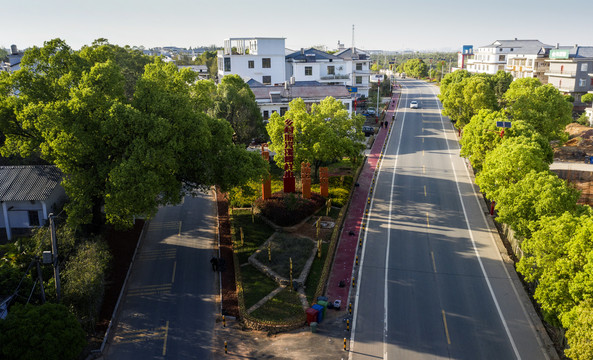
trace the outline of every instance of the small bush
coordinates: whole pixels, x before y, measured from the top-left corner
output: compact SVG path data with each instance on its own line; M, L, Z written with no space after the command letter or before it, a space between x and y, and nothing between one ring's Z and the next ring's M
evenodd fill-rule
M303 199L301 194L295 193L274 193L271 198L265 201L258 199L255 204L260 210L261 214L279 226L291 226L299 223L309 216L313 214L325 203L325 199L321 195L314 193L311 195L311 199Z

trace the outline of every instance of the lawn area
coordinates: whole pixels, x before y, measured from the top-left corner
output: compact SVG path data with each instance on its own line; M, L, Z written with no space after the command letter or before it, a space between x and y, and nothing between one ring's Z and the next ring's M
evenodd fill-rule
M235 210L233 213L231 234L233 241L233 245L241 265L247 262L249 257L254 252L274 233L274 229L268 225L258 216L254 216L254 222L252 222L252 218L250 210ZM241 245L240 230L241 226L243 228L244 240L243 246Z
M243 282L243 292L246 310L255 304L279 286L271 279L251 265L246 265L241 267L241 274Z
M291 290L287 287L251 314L252 316L265 321L289 321L293 319L301 318L304 320L305 315L297 292Z
M315 293L317 289L318 283L322 273L329 246L329 243L322 243L322 255L321 259L316 256L311 268L309 274L305 283L305 293L307 297L309 304L312 304L314 299Z
M295 236L291 234L284 233L278 235L272 240L271 247L271 255L272 261L268 262L268 251L261 251L256 257L261 263L267 265L278 274L288 279L290 275L290 258L292 258L293 272L293 279L297 278L303 269L315 245L310 239Z

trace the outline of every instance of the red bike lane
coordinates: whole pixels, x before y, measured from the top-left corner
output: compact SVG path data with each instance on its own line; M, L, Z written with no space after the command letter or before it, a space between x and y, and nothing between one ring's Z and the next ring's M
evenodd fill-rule
M355 263L355 257L359 247L359 239L364 235L361 231L362 221L371 195L370 191L378 164L383 151L386 140L390 132L392 123L397 106L400 93L393 94L385 118L388 123L387 128L381 126L372 147L357 181L358 185L353 192L351 202L343 225L328 282L326 294L330 301L341 300L342 304L346 304L349 298L349 292L352 288L353 270Z

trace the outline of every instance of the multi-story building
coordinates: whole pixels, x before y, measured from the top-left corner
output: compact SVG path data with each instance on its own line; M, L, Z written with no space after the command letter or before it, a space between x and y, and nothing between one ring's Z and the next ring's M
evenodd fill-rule
M16 45L11 45L11 50L7 57L9 62L0 63L0 71L7 71L12 72L16 71L20 69L21 60L24 55L24 51L19 51Z
M283 84L286 79L285 62L285 38L275 38L249 37L247 38L230 38L224 40L224 49L218 51L218 75L219 79L230 74L237 74L242 77L245 81L252 79L265 85Z
M316 81L321 84L330 85L347 85L350 80L350 75L347 71L346 63L344 59L313 48L308 48L286 55L286 73L287 79L294 77L294 81L298 82L303 81Z
M370 56L365 52L356 48L347 48L334 55L344 60L346 67L345 71L350 77L348 84L356 91L357 96L363 96L368 97L369 93L371 72L370 68L371 64Z
M516 53L507 55L507 63L505 67L505 71L511 73L514 79L527 78L536 78L540 80L542 84L546 84L548 80L545 74L549 69L549 64L546 59L552 46L546 45L538 49L532 48L521 49Z
M581 96L589 91L593 90L593 81L589 74L593 71L593 46L580 46L576 45L570 48L560 47L550 50L548 59L546 60L549 64L549 69L545 74L548 78L548 83L551 84L560 91L573 97L575 110L584 110L586 104L581 102Z
M474 49L474 54L473 59L468 59L467 70L472 73L477 73L496 74L497 71L502 70L504 71L507 64L507 56L517 54L523 55L530 54L537 54L543 47L553 48L551 46L544 44L537 40L519 40L516 38L513 40L497 40L491 44Z
M458 66L456 70L462 69L466 69L467 67L468 60L472 59L473 57L473 45L463 45L462 50L461 52L458 52Z

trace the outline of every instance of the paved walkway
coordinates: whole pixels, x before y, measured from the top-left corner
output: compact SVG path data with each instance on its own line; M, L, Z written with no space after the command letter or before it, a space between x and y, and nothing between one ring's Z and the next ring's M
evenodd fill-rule
M578 171L593 172L593 164L588 163L576 162L568 162L554 161L550 166L550 170L565 170Z
M349 292L351 288L352 273L360 235L361 226L376 168L389 132L392 121L392 117L396 110L399 97L399 92L392 96L385 118L389 123L388 128L380 128L366 162L361 172L357 181L359 185L352 194L352 200L345 219L329 279L326 295L332 302L337 299L341 300L344 309L347 309L347 302L349 298ZM346 286L340 287L339 285L343 279Z

